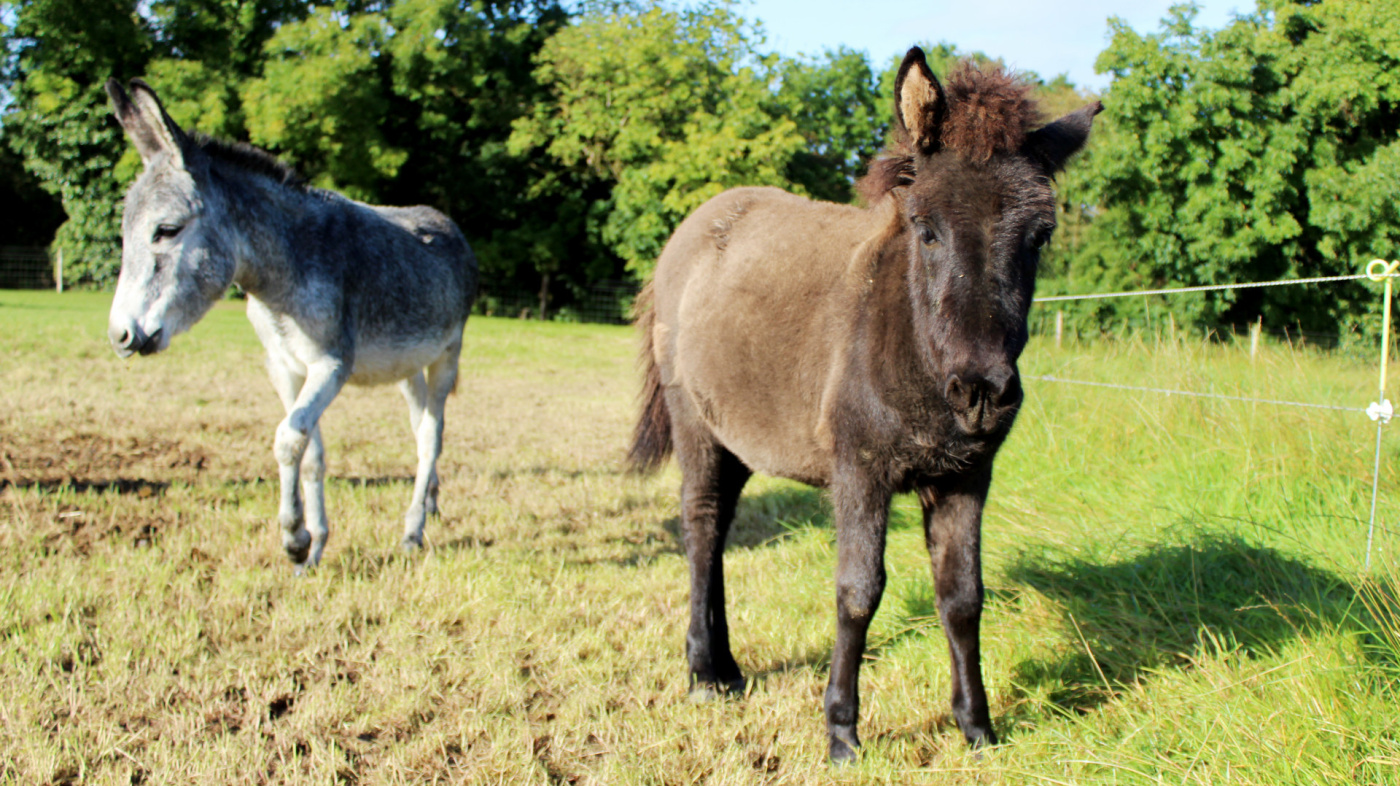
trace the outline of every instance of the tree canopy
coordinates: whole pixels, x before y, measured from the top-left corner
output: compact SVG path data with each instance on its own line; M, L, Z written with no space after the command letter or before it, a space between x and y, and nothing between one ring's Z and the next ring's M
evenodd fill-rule
M547 0L0 0L6 56L0 82L9 99L0 120L14 194L39 186L60 200L66 217L53 242L65 249L68 270L95 286L111 285L119 262L119 196L141 165L109 115L101 86L107 77L144 77L157 88L175 120L206 133L256 143L289 161L314 183L372 202L434 205L455 218L481 257L487 288L523 288L565 300L601 279L645 279L673 227L706 198L736 185L771 184L820 199L850 201L853 184L888 133L897 52L878 62L847 48L794 58L771 53L760 24L730 0L677 4L655 0L602 0L571 6ZM1098 67L1113 76L1089 152L1060 177L1060 231L1043 259L1042 291L1082 291L1352 273L1372 257L1400 254L1400 7L1390 0L1259 0L1258 8L1219 30L1197 28L1192 5L1174 7L1157 32L1139 33L1116 19ZM1333 331L1369 317L1375 298L1360 286L1327 299L1295 288L1227 293L1181 302L1178 318L1211 325L1255 318ZM1048 121L1091 98L1064 78L1031 76ZM934 72L945 73L961 58L994 59L947 43L925 44ZM1118 318L1134 304L1093 305L1093 317Z
M1093 212L1081 250L1062 264L1065 286L1081 289L1181 286L1357 273L1372 257L1394 257L1400 249L1400 5L1390 1L1298 2L1263 0L1256 11L1217 31L1197 28L1191 6L1176 6L1157 33L1142 35L1115 19L1112 40L1097 65L1114 76L1089 157L1070 176L1066 193ZM1339 330L1374 307L1375 296L1359 286L1324 299L1297 287L1222 293L1173 303L1185 318L1208 324L1263 319L1318 330Z

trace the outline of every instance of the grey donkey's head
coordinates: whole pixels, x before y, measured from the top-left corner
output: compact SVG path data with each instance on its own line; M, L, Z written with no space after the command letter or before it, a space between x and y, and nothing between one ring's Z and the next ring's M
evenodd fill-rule
M229 241L220 235L225 209L217 192L200 186L209 182L209 155L169 117L152 88L140 80L132 80L129 95L116 80L108 80L106 87L117 119L141 155L145 170L127 191L122 225L123 241L122 264L109 320L109 339L119 356L156 353L166 348L172 337L192 327L211 307L234 280L236 264Z

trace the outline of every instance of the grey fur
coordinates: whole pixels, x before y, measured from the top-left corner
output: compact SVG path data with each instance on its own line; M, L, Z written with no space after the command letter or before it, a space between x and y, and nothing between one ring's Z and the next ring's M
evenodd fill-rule
M463 328L478 286L477 259L452 221L431 207L375 207L303 185L288 168L263 151L185 134L163 109L154 91L140 79L130 82L130 95L113 79L106 84L117 118L143 157L145 170L127 193L123 223L123 260L109 321L109 337L119 356L165 350L172 338L195 324L234 282L248 294L248 316L268 353L268 370L288 414L276 429L275 449L281 481L280 521L284 548L295 564L315 565L323 553L328 533L323 496L324 456L317 421L344 384L398 383L408 403L420 459L411 504L405 519L403 546L420 547L426 515L436 512L444 403L455 384Z

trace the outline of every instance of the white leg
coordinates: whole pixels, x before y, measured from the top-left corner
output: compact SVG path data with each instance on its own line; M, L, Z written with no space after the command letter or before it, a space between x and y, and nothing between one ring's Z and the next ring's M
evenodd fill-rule
M299 564L305 561L311 538L310 533L305 530L299 465L286 465L279 460L280 499L279 506L279 522L281 526L283 545L292 561ZM305 382L305 377L285 366L274 355L269 355L267 362L269 374L285 410L290 413ZM309 485L314 475L307 479Z
M423 373L419 372L400 382L399 387L408 404L409 410L411 430L416 442L424 413L428 406L428 387ZM438 514L437 504L438 482L434 466L434 471L429 485L428 492L424 505L426 515L431 516Z
M275 361L268 362L271 374L288 411L287 417L277 426L274 451L279 465L281 492L279 515L284 549L294 563L315 566L321 555L329 532L324 510L324 455L317 420L343 385L346 375L344 366L338 359L328 358L311 365L304 380ZM304 490L312 518L310 532L305 525L302 492Z
M428 403L415 427L418 449L418 467L412 501L405 518L403 547L411 550L422 546L424 526L430 503L435 511L437 485L436 462L441 452L445 403L456 382L461 341L449 347L444 355L427 368L425 384Z
M310 553L306 560L306 565L313 566L318 564L325 547L329 531L324 499L324 485L325 471L324 450L319 425L312 429L309 442L300 464L302 489L305 506L305 525L311 536Z

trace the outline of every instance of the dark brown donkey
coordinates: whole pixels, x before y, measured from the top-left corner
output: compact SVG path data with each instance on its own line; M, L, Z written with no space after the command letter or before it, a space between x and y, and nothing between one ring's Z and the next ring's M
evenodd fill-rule
M1098 102L1034 131L1037 116L1026 85L998 70L981 71L965 63L941 86L916 47L905 58L896 81L895 142L861 183L869 209L811 201L773 188L736 188L709 201L686 219L668 242L641 306L645 389L630 460L640 470L657 467L674 447L682 472L682 516L691 576L691 619L686 645L694 691L739 691L745 682L729 648L721 554L741 489L755 470L831 489L837 538L837 633L825 703L831 759L850 759L857 749L858 674L868 628L886 585L883 556L891 495L913 490L921 501L940 614L952 655L952 712L972 745L995 744L979 662L979 624L983 601L979 548L981 516L994 460L1023 399L1016 363L1024 346L1039 252L1055 225L1051 177L1087 139Z

